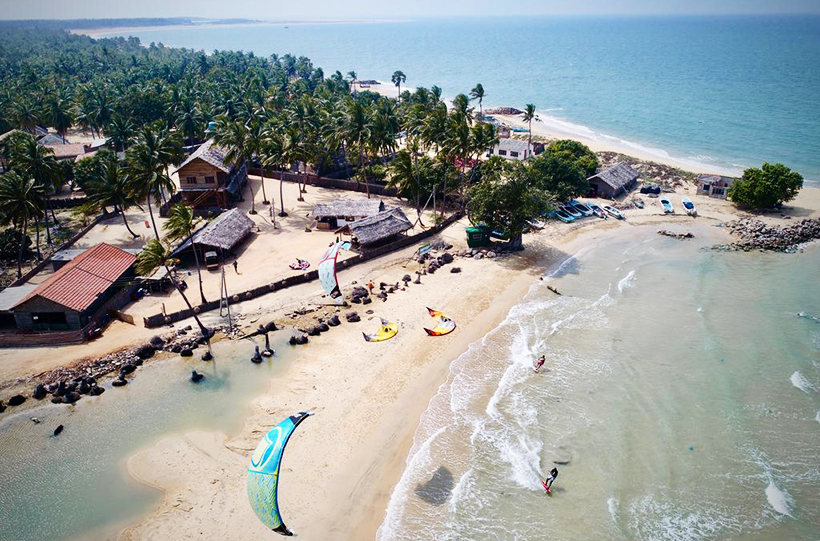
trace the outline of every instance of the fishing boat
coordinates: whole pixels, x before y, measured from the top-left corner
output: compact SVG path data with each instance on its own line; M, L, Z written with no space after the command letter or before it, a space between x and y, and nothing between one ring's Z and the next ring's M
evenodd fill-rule
M644 204L643 200L639 198L634 198L633 201L632 201L635 206L640 209L643 209L645 205Z
M592 216L593 212L585 203L580 202L576 200L570 200L569 206L573 207L576 211L580 212L584 216Z
M691 216L697 216L697 211L694 204L689 197L683 197L681 203L684 208L686 213Z
M617 209L609 205L604 205L603 208L606 212L620 220L624 220L626 216Z
M659 203L662 207L664 211L664 213L669 214L674 213L674 210L671 201L665 196L659 198Z
M566 223L570 223L574 222L574 218L562 210L556 209L549 213L549 217L558 219Z
M570 216L575 219L579 219L583 217L583 215L573 207L567 204L560 207L559 209Z
M600 218L605 219L607 219L607 215L606 213L601 207L594 203L587 203L587 206L591 209L594 214Z

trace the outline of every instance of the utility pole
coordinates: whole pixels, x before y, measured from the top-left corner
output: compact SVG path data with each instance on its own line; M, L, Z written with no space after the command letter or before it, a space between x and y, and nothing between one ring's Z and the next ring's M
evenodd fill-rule
M229 326L229 329L232 329L232 321L225 275L224 266L220 264L221 276L220 303L220 308L219 313L220 317L227 317Z

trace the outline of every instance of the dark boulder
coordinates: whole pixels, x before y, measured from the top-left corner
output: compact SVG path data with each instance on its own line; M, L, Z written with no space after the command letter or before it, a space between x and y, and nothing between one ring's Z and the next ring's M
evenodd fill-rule
M459 273L461 272L461 268L459 267L452 267L450 271L452 273Z
M150 340L150 344L156 348L160 348L165 344L165 340L161 337L157 335L157 336L152 337Z
M135 359L130 363L136 366L142 366L144 362L144 360L140 358L136 358L138 359Z
M308 337L306 335L302 335L296 338L296 343L299 345L304 345L308 343L309 341Z
M115 379L111 384L115 387L119 387L127 385L127 380L122 377Z
M180 351L180 356L183 357L192 357L193 355L193 351L189 348L185 348Z
M270 332L277 331L278 329L275 323L276 322L271 321L265 325L265 330L266 332Z
M295 345L297 344L297 340L296 336L291 336L289 340L289 344L291 345Z
M22 404L26 401L26 397L22 395L18 394L11 397L8 401L8 405L11 406L17 406Z
M372 301L373 300L369 297L366 297L362 299L362 304L370 304ZM379 295L380 299L383 295L385 299L386 297L387 296L383 294L385 293L380 293Z
M179 353L182 351L182 347L178 344L174 344L171 348L171 352L175 353Z
M65 381L61 380L62 381L59 381L56 388L52 393L54 396L58 396L59 397L64 395L66 391L66 386Z
M338 316L334 314L330 319L329 317L327 324L332 327L334 327L340 325L340 320Z
M211 351L206 351L202 354L201 359L204 361L211 361L213 358Z
M74 392L68 392L63 398L62 396L63 403L70 404L76 403L81 397L80 393Z
M53 432L53 436L55 436L55 437L62 433L64 429L64 425L60 424L62 425L58 425Z
M201 380L206 377L204 375L199 373L195 370L193 370L191 376L191 381L196 383L197 382L201 381Z
M153 356L155 350L154 346L149 344L140 347L135 352L138 358L143 359L147 359Z
M59 404L63 403L63 397L59 396L54 396L51 400L51 402L55 404Z
M346 318L347 322L351 323L360 322L361 320L359 315L355 312L351 312L346 315Z
M75 391L77 387L77 381L73 381L65 385L65 391L66 393Z
M95 385L93 386L92 386L90 391L89 394L93 396L98 396L104 393L105 389L96 385Z
M318 327L318 328L320 331L321 332L325 332L329 331L329 327L328 324L324 323L321 323Z
M320 333L320 331L318 327L314 326L310 328L307 333L310 336L318 336Z
M441 256L438 257L439 264L449 264L453 262L454 258L452 254L448 252L444 252Z
M406 284L412 280L411 276L409 274L405 274L402 278L402 281Z
M91 387L86 381L82 381L79 386L78 389L79 394L87 394L91 391Z
M123 365L121 369L121 373L127 374L131 374L132 373L136 370L136 366L130 363Z
M38 384L35 388L32 394L32 398L39 400L43 399L46 395L47 393L45 388L43 384Z

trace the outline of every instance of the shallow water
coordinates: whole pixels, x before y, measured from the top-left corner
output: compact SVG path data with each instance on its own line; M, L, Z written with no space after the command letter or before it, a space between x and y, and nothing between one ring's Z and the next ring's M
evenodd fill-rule
M94 537L115 535L117 527L147 512L159 502L160 493L131 479L125 468L126 458L165 436L192 430L217 430L232 434L239 430L253 398L265 392L287 363L289 347L283 341L286 333L282 331L270 335L278 356L259 365L252 364L253 345L250 340L217 342L213 348L216 361L206 362L199 360L200 348L190 360L176 357L150 362L137 370L136 375L126 387L112 388L109 381L105 382L106 393L98 397L85 397L73 407L51 404L46 399L38 407L0 418L0 539L32 539L45 540L85 537L93 531ZM207 376L195 385L189 379L193 369ZM50 436L59 423L66 427L58 437ZM34 424L29 417L39 417L41 424Z
M564 264L552 278L536 285L499 326L454 362L448 379L423 414L405 472L392 495L379 540L526 540L546 537L569 540L606 539L816 539L820 526L820 428L817 423L820 400L820 324L797 313L820 314L820 245L798 254L725 253L702 249L714 243L702 235L691 241L668 239L647 228L640 238L602 243ZM431 504L416 493L443 467L455 480L447 495ZM549 497L540 482L556 461L560 474ZM541 351L547 355L546 369L535 375L531 364ZM559 298L545 288L549 282L565 295Z

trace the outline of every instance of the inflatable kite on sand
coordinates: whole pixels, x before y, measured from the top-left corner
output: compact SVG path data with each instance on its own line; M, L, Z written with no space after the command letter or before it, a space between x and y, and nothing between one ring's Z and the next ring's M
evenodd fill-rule
M307 412L301 412L284 420L271 429L260 442L252 456L248 470L247 490L250 503L258 518L268 527L274 531L283 535L292 536L293 534L285 525L279 511L278 502L278 481L282 456L286 445L290 437L298 425L305 419L312 414Z
M339 252L343 249L349 249L351 245L350 242L338 242L329 247L319 263L318 268L319 279L330 298L337 304L344 304L344 297L340 289L336 273L336 263Z
M437 318L437 326L432 329L423 329L431 336L442 336L451 333L456 327L456 323L442 312L428 308L427 309L431 317Z
M306 270L310 267L310 263L307 261L297 258L296 263L292 263L288 266L293 270Z
M379 342L387 340L395 336L398 331L398 327L396 323L392 323L382 318L381 320L382 326L376 333L370 334L363 333L364 339L369 342Z

